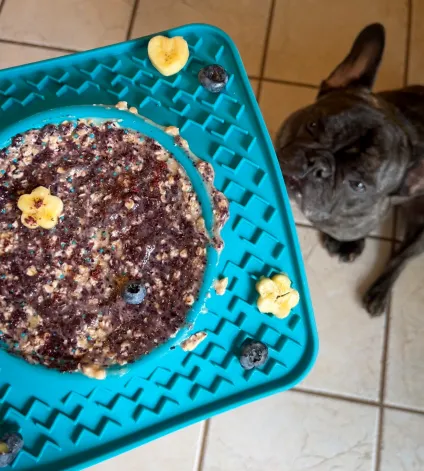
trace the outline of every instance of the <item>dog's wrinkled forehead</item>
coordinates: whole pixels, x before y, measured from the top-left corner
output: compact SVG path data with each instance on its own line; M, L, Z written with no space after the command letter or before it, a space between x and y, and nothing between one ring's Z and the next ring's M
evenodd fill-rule
M317 102L293 113L287 120L281 130L277 139L277 146L280 148L289 144L295 139L300 139L310 143L314 141L318 145L336 150L340 146L346 146L373 130L377 133L385 125L385 114L374 95L367 93L348 93L344 92L334 92L319 98Z

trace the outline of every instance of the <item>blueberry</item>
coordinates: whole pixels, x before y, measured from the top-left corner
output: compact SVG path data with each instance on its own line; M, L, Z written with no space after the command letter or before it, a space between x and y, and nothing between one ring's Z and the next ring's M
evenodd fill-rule
M242 367L247 370L258 367L264 364L268 357L268 349L266 345L261 342L250 339L246 339L243 343L241 347L240 357L239 360Z
M143 301L146 294L145 288L140 281L130 281L126 283L123 289L122 294L123 299L129 304L139 304Z
M13 147L17 147L21 145L24 141L24 137L20 134L18 134L12 138L11 143Z
M205 89L213 93L218 93L222 91L225 87L228 81L228 74L224 68L217 64L213 64L205 67L200 70L198 75L198 79Z
M14 460L16 456L23 446L23 439L21 435L17 433L6 433L0 440L0 468L3 468L11 464Z

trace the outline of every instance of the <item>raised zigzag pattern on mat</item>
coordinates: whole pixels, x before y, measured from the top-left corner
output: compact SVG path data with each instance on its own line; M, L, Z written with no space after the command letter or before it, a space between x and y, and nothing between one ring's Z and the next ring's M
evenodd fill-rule
M28 400L23 408L18 408L8 401L12 389L9 384L0 391L0 421L11 420L19 418L28 419L43 432L32 448L25 447L25 452L36 461L50 446L60 450L59 444L53 439L55 429L65 422L72 423L70 439L76 446L89 435L100 441L108 429L115 428L118 434L123 425L116 419L119 415L115 411L127 410L132 421L139 422L145 413L151 413L159 417L165 407L179 408L179 402L173 398L173 390L184 388L192 400L196 400L199 393L204 393L212 397L222 387L234 386L235 381L228 373L230 364L238 361L233 352L219 342L225 329L227 338L230 330L234 345L240 345L246 335L265 340L270 348L270 359L263 370L256 370L255 373L267 377L271 374L274 368L288 368L278 357L288 340L299 345L296 335L281 336L281 332L266 324L261 325L254 331L243 328L247 316L242 309L248 304L239 298L233 297L231 301L233 322L214 313L209 313L214 325L208 332L209 342L202 344L198 350L186 354L181 364L183 371L174 372L162 366L156 367L149 376L144 378L134 376L126 380L123 391L116 393L100 386L93 389L86 395L72 391L61 400L65 410L50 407L45 402L33 397ZM85 426L83 414L84 408L92 411L93 406L98 408L100 418L94 426ZM152 407L143 403L143 391L154 384L157 390L157 402ZM206 362L213 364L216 369L216 375L212 378L201 378L202 365ZM294 332L300 320L299 316L293 315L288 326ZM248 380L254 371L239 371L244 380ZM43 415L48 411L48 419L40 418L38 412L41 407ZM90 404L90 408L85 407Z

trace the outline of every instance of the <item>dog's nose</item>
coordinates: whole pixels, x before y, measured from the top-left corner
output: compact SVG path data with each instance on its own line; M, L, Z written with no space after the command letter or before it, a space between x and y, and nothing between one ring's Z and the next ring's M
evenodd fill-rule
M327 159L323 157L319 156L308 157L308 173L310 173L317 179L323 179L328 178L331 174L331 166Z

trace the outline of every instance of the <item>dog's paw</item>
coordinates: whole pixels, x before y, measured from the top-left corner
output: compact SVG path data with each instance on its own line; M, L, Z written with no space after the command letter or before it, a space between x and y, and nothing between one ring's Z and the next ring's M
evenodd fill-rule
M390 295L390 289L384 281L377 280L366 293L363 299L363 304L365 308L371 317L376 317L382 315L386 310L388 306Z
M340 250L341 242L324 233L321 233L321 237L322 243L324 247L330 255L334 255L338 254Z
M343 242L340 249L339 256L340 261L349 263L355 261L362 253L364 249L365 245L365 239L360 239L360 240L348 242Z
M324 247L331 256L336 255L339 257L340 261L348 263L353 262L363 252L365 245L365 239L360 239L355 241L343 242L337 240L326 234L322 234L322 240Z

